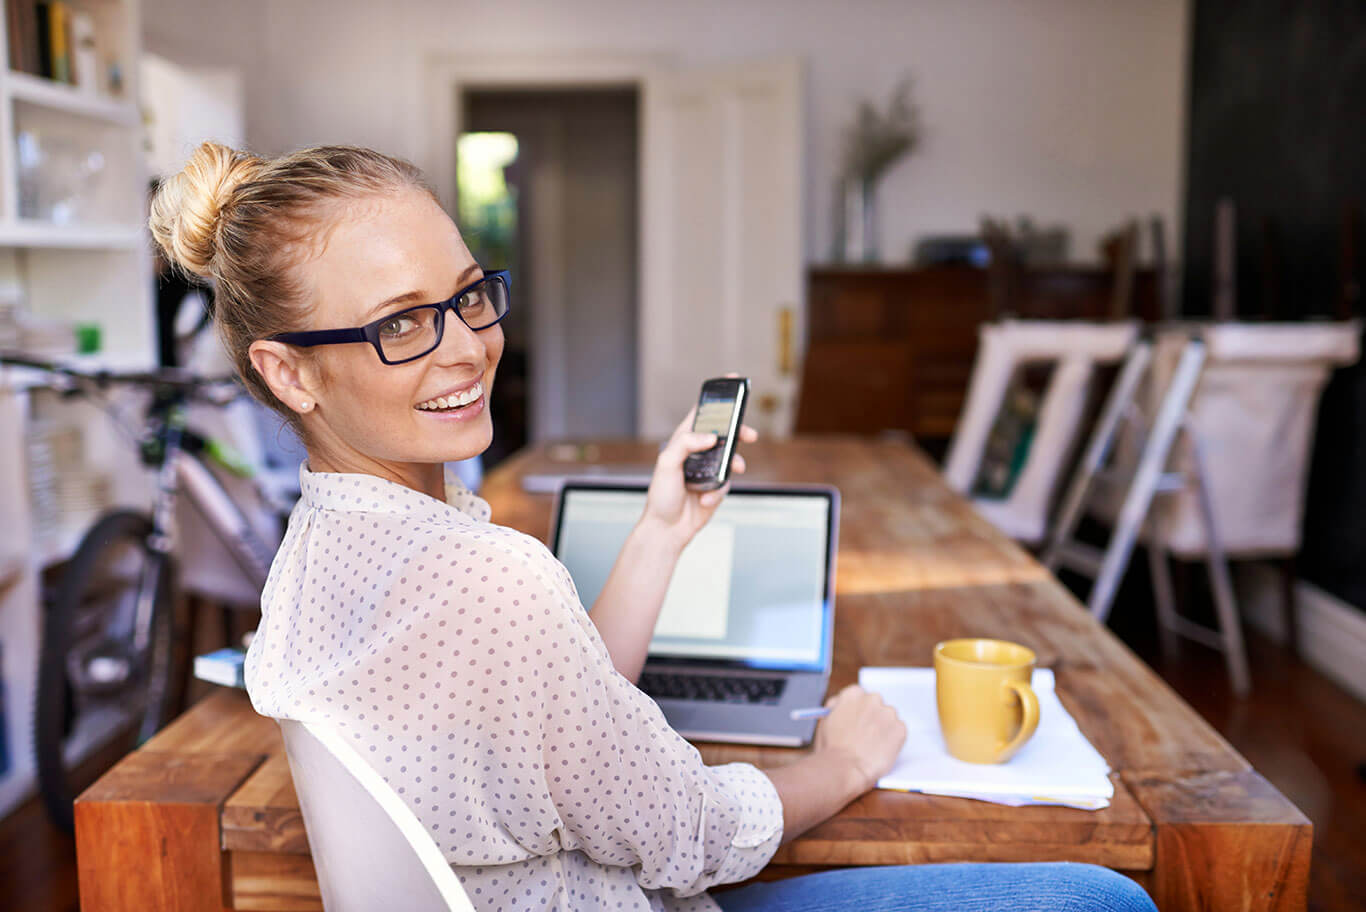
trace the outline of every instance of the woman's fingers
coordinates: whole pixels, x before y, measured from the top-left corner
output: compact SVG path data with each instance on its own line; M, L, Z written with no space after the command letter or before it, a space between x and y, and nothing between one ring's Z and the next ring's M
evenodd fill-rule
M738 474L743 474L746 470L746 462L743 457L738 452L733 454L731 468L733 473Z
M742 442L751 443L757 441L759 435L755 429L747 425L741 425L739 438Z
M863 689L857 684L851 684L844 687L842 690L831 696L825 702L825 707L829 708L833 708L839 700L848 695L862 693Z
M728 491L729 485L728 483L720 488L712 491L706 492L700 496L700 502L702 506L710 508L720 503Z
M676 427L670 436L670 442L676 439L682 434L690 432L696 416L696 407L694 406Z
M684 461L689 454L709 449L716 444L717 438L715 434L689 431L675 436L660 453L657 463L659 467L670 469L681 469Z

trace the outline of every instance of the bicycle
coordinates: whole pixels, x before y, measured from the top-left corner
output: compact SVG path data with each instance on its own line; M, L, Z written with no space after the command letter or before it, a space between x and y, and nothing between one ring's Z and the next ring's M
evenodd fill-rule
M62 573L43 620L33 726L39 792L51 820L63 830L74 831L74 798L105 769L75 763L80 744L103 743L102 756L115 760L153 736L179 706L189 666L181 654L176 613L175 506L182 493L193 503L256 591L263 588L278 542L265 542L209 466L210 460L240 475L245 469L221 446L186 425L187 403L198 401L223 406L245 393L235 380L207 378L174 367L145 372L82 371L18 354L0 353L0 363L47 372L50 388L65 396L82 396L98 404L138 445L142 463L156 473L156 490L150 514L121 508L105 514L86 532ZM140 431L133 432L106 394L117 385L151 393ZM255 488L281 517L287 513L288 505L258 482Z

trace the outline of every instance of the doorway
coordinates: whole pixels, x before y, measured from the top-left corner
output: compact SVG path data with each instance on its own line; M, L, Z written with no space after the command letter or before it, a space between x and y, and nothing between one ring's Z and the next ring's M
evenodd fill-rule
M639 93L634 87L582 89L467 89L462 95L459 178L461 227L476 258L487 268L512 268L514 309L505 327L505 351L498 373L498 392L491 402L495 436L484 461L490 466L526 443L565 438L635 437L637 429L638 168ZM474 190L465 150L478 142L502 176L491 183L507 195L499 203L487 180Z

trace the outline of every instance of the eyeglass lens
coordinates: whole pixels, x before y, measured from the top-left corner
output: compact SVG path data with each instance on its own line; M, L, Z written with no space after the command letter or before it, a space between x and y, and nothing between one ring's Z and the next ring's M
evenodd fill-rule
M385 320L379 327L378 336L384 359L390 362L398 362L417 358L436 348L441 342L442 321L439 316L439 305L425 305L403 311ZM481 284L465 293L453 304L463 321L473 330L485 329L495 323L508 309L508 295L506 283L496 278Z

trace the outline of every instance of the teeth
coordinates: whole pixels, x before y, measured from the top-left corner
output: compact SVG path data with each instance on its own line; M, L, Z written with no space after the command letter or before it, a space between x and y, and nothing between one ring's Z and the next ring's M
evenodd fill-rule
M419 403L416 407L421 410L432 410L453 408L466 405L478 399L482 394L482 383L477 383L461 394L439 397Z

